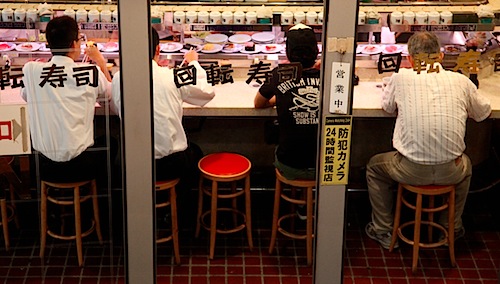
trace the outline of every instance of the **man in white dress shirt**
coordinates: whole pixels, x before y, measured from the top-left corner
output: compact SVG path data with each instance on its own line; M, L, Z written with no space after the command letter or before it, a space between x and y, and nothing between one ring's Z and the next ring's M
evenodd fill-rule
M393 135L393 145L396 151L376 155L368 162L366 175L370 200L372 207L372 221L366 227L367 235L380 243L383 248L389 248L393 226L393 187L400 182L415 185L441 185L456 184L455 238L463 237L465 232L461 218L469 188L472 171L470 159L464 154L466 125L468 117L480 122L490 115L491 109L489 101L477 93L477 88L468 78L461 74L444 70L440 63L435 63L435 68L439 68L439 72L428 72L430 64L418 74L412 69L403 69L393 74L384 90L381 107L388 113L397 113L396 123ZM439 40L433 33L423 32L414 34L408 41L409 59L412 67L416 65L414 61L417 54L438 54L442 60ZM439 224L448 227L447 212L440 216Z
M210 101L215 96L213 88L208 82L206 71L202 68L198 62L198 55L193 49L184 55L185 62L196 69L196 84L185 85L178 88L174 82L174 70L167 67L162 67L158 65L160 54L159 37L157 31L151 28L151 53L154 57L152 57L154 125L155 159L156 161L156 180L163 180L177 178L186 176L197 162L193 158L182 123L183 110L182 106L184 102L199 106L203 106ZM112 89L112 107L116 113L121 114L120 73L118 72L113 76Z
M87 180L95 178L97 157L94 151L86 151L94 145L94 127L93 123L97 96L109 97L111 88L111 78L106 68L106 61L100 52L93 46L85 48L85 53L97 64L81 63L74 62L81 56L81 39L79 35L78 24L71 17L63 16L54 18L47 24L46 35L53 56L49 62L27 62L23 68L23 83L22 96L27 102L32 143L33 148L41 153L40 158L40 165L41 175L44 180L56 182L71 182Z

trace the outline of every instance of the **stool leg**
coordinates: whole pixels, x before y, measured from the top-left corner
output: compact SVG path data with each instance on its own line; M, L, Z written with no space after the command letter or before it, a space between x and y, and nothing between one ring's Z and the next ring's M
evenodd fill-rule
M91 190L93 206L94 222L95 220L96 231L98 238L99 241L101 245L103 244L103 240L101 231L100 222L99 212L98 197L97 192L96 181L92 179L91 184Z
M396 207L394 221L392 235L391 243L389 249L390 252L392 252L394 248L396 242L398 238L398 231L400 223L401 212L402 202L402 196L403 188L401 184L398 187L398 189L396 201Z
M10 247L10 242L8 224L8 217L6 200L4 199L0 199L1 219L3 230L5 246L6 251L9 251Z
M430 223L429 222L428 229L428 241L430 244L433 240L433 226L429 224L433 223L434 221L434 213L432 212L428 212L428 218ZM427 208L434 208L435 204L435 198L432 194L430 197L429 195L429 207Z
M213 259L215 251L216 234L217 226L217 207L218 189L218 185L217 181L212 181L212 188L211 195L212 193L211 204L211 210L210 214L211 218L210 229L210 254L208 258Z
M176 264L180 264L179 244L178 235L178 230L177 213L176 194L176 190L175 186L171 188L170 189L170 197L171 209L172 231L172 238L173 242L174 254Z
M421 216L422 214L422 194L418 193L417 196L416 206L415 219L414 238L413 251L412 272L416 272L418 258L420 239Z
M448 238L449 236L448 243L449 251L450 255L450 259L452 267L456 267L456 262L455 258L454 247L455 240L454 233L455 228L454 224L455 220L455 190L452 190L449 195L448 206L449 211L448 230Z
M48 188L45 182L41 181L41 214L40 219L41 217L40 223L41 221L40 230L40 257L43 258L46 244L47 230L47 194Z
M15 224L17 229L20 229L20 225L19 220L17 214L17 208L15 200L15 196L14 187L11 183L10 186L9 190L10 196L10 201L12 208L13 206L14 212L14 218Z
M232 181L234 182L231 182L231 191L233 194L236 193L236 181ZM233 210L237 210L237 198L232 198L232 206ZM233 226L235 226L236 227L238 223L237 222L237 214L233 212Z
M290 195L292 199L297 199L297 188L293 186L291 186L291 195ZM295 232L295 219L297 218L291 218L290 221L290 230L291 232ZM296 209L297 207L295 203L290 203L291 214L292 213L296 213ZM307 198L303 198L304 201Z
M245 207L246 213L245 211L246 223L247 235L249 246L249 250L252 251L253 249L252 227L251 208L251 198L250 181L250 177L248 174L245 179Z
M77 251L78 261L80 268L83 264L82 240L81 231L81 223L80 192L80 187L76 187L74 191L74 196L75 226L75 236Z
M308 265L312 265L312 248L313 226L313 192L312 187L309 187L305 190L307 190L307 197L306 204L307 214L306 243L307 263Z
M273 212L272 228L270 244L269 249L269 254L272 254L275 246L278 228L278 223L280 204L281 194L282 190L281 183L277 177L276 181L275 192Z
M197 221L196 226L195 237L198 238L199 236L201 224L201 216L203 208L203 177L200 176L199 185L198 200L198 204Z

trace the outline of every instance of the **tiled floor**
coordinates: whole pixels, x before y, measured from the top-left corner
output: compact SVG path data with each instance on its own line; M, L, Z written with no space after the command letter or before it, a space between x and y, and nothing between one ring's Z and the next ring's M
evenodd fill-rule
M497 193L484 193L470 196L464 216L464 221L467 231L464 239L458 241L456 249L457 261L457 268L450 267L447 250L443 248L421 251L417 274L411 274L411 249L407 244L392 253L382 249L365 235L364 228L369 219L369 205L366 192L349 193L348 199L346 245L344 264L344 283L430 283L498 284L497 274L500 269L500 235L498 211L491 211L491 205L499 200ZM214 283L244 284L271 283L296 284L312 283L312 268L306 265L304 242L279 239L276 253L270 256L267 251L270 234L267 220L258 220L261 216L257 216L254 234L254 249L251 253L247 248L246 237L239 233L218 239L215 259L211 261L207 257L208 245L205 232L199 240L192 239L192 231L186 230L181 234L181 266L173 265L170 243L160 245L158 249L157 283L193 284ZM67 242L50 241L43 265L38 255L38 232L26 230L17 231L12 225L12 249L9 253L0 247L0 283L124 283L124 260L123 249L118 241L101 246L95 240L95 236L90 237L84 244L85 254L85 265L82 269L77 266L75 246Z

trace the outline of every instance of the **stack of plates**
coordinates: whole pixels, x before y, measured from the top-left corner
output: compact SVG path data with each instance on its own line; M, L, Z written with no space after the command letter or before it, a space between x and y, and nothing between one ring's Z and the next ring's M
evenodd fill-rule
M222 44L227 42L228 38L229 37L223 34L210 34L205 37L205 41L208 43Z
M229 40L230 42L238 44L243 44L252 40L251 36L246 34L236 34L231 36L230 35Z
M275 38L275 36L273 33L267 32L259 32L261 33L256 33L251 36L252 40L257 43L272 43Z

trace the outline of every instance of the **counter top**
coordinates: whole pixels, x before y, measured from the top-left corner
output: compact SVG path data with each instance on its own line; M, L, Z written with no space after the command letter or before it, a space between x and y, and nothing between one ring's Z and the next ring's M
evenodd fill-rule
M276 116L276 111L274 108L260 109L255 109L253 103L255 95L258 90L258 86L249 85L242 81L237 81L232 84L214 85L216 95L213 100L203 107L200 107L187 104L184 105L184 116L210 116L243 117L267 117ZM382 93L381 82L375 81L360 81L359 85L354 87L353 112L353 116L358 117L394 117L381 109L380 104ZM490 118L500 118L500 95L497 94L500 80L500 73L496 73L486 78L480 79L479 92L490 100L493 111ZM24 100L20 97L20 88L13 89L7 88L4 90L0 91L1 96L0 99L1 104L24 104Z

